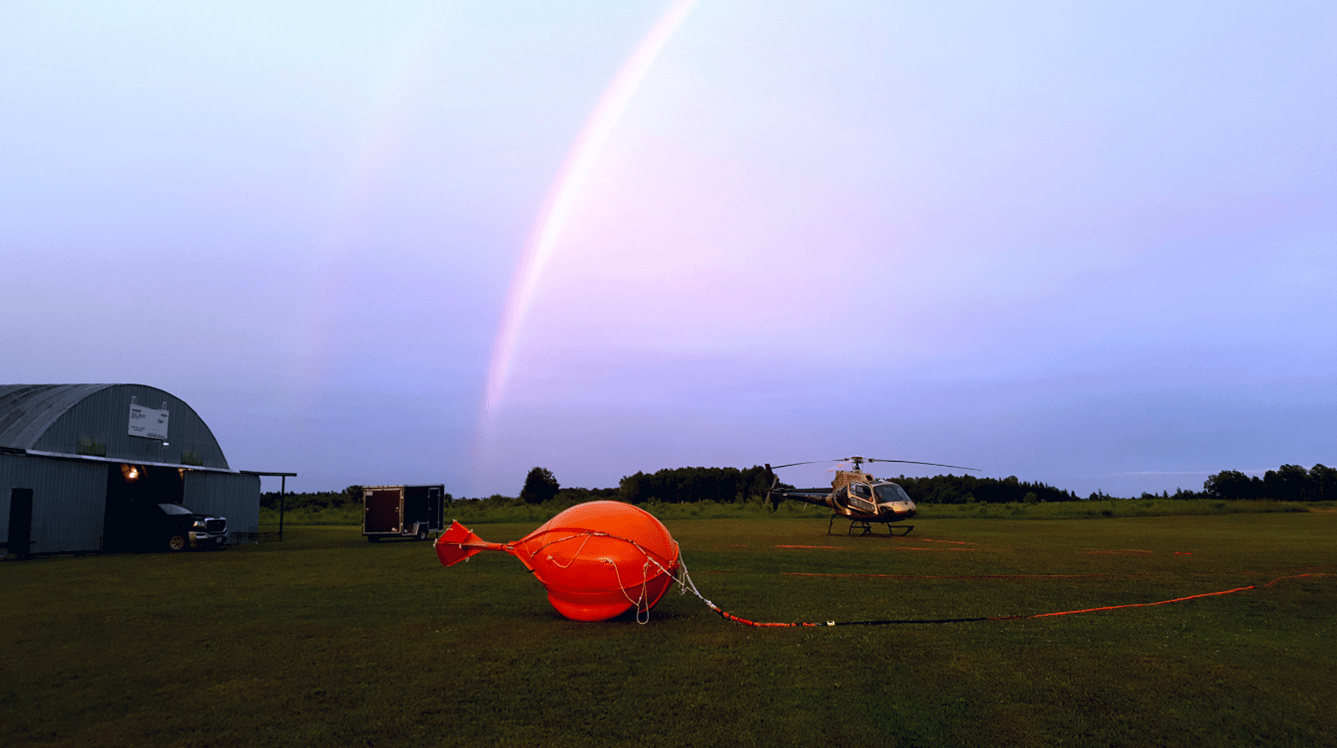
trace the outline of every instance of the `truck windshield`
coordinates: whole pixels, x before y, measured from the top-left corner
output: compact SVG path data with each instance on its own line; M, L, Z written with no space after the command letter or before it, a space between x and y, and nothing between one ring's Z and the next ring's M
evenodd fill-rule
M157 504L163 512L170 515L191 515L194 513L184 506L176 504L164 503Z
M878 497L879 503L904 502L910 501L908 495L896 484L883 484L875 487Z

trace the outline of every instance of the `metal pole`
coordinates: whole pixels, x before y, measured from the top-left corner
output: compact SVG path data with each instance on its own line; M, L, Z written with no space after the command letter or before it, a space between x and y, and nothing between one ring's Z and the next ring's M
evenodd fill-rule
M283 537L284 515L286 486L286 476L281 476L280 507L279 540L282 541Z

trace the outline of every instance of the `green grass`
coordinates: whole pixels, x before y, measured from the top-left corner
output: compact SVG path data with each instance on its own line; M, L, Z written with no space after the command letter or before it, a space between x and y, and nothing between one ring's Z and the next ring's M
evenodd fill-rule
M1104 501L1085 501L1033 504L1016 503L1006 504L919 504L919 517L933 519L956 518L1047 519L1151 517L1160 516L1283 513L1305 513L1314 507L1330 509L1330 504L1312 504L1263 500L1218 501L1208 500L1159 499L1141 500L1115 499Z
M1037 504L919 504L919 518L924 519L965 518L1054 519L1232 514L1237 513L1305 512L1313 508L1332 508L1335 503L1309 504L1267 501L1224 501L1164 499L1146 500L1117 499L1109 501L1084 501ZM783 502L774 512L754 501L740 504L721 504L710 502L683 504L646 504L642 506L660 519L738 519L767 517L805 519L827 515L827 510L798 502ZM455 501L445 508L446 519L457 519L467 525L503 522L543 522L571 505L558 502L535 505L500 506L483 501ZM285 511L284 526L360 526L363 514L361 504L327 508L304 508ZM261 509L261 529L272 531L277 529L280 514L274 509Z
M441 568L425 542L367 543L356 527L288 526L284 541L200 553L68 556L0 563L0 720L8 745L314 745L919 745L1335 745L1337 738L1337 575L1337 552L1337 513L1329 511L1021 521L1000 517L921 517L906 539L827 537L825 514L665 519L702 594L736 615L760 621L906 619L1020 615L1142 603L1254 585L1253 590L1171 604L1048 618L944 624L756 630L721 620L695 598L670 592L644 627L627 620L582 625L556 615L538 583L508 555L487 552L457 567ZM515 540L536 526L527 521L476 527L487 541Z

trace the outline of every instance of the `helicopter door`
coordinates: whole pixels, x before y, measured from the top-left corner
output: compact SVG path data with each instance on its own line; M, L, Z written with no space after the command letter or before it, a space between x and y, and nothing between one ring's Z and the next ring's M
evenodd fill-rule
M872 492L871 487L865 484L857 483L853 483L848 486L849 508L869 514L877 514L877 509L872 497Z

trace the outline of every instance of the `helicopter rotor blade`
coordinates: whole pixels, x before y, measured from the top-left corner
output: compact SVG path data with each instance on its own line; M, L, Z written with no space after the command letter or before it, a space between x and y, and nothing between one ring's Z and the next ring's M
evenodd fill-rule
M767 467L771 470L802 465L824 463L845 463L855 461L874 463L894 463L923 465L975 471L980 470L975 468L928 462L859 457L847 457L824 460L807 461L777 465Z
M892 460L873 458L863 458L868 462L872 463L876 462L893 463L912 464L934 466L974 471L978 471L980 469L935 463L901 460Z
M780 465L770 466L772 470L789 467L801 465L822 463L831 462L839 462L846 461L846 459L835 459L833 460L825 460L807 461Z

